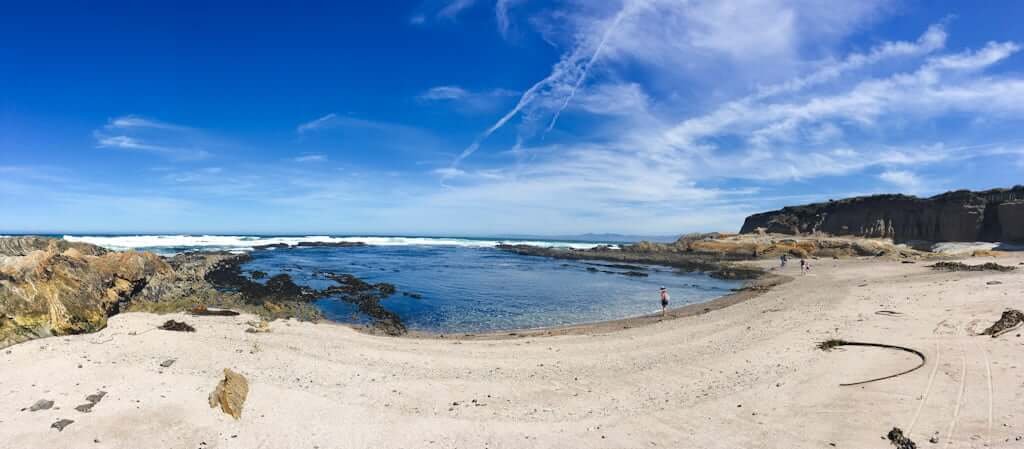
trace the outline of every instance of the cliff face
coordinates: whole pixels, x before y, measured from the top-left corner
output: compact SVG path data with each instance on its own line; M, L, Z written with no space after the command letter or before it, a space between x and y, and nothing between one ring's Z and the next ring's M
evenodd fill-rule
M932 241L1024 241L1024 186L1016 186L1010 189L997 189L979 192L955 191L928 198L900 195L878 195L783 208L779 210L751 215L745 221L740 233L751 233L763 228L766 232L797 235L819 232L834 235L851 235L865 237L890 238L898 242L915 240Z

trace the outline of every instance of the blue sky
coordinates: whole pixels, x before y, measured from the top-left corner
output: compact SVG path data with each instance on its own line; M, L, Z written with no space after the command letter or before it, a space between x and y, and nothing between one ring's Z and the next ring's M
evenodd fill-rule
M952 189L1008 186L1024 182L1024 54L1024 7L1019 2L809 1L781 0L704 1L634 0L618 1L440 0L399 2L297 2L292 6L221 2L52 2L40 7L24 1L3 5L0 27L0 232L331 233L470 235L611 232L660 235L707 230L737 230L746 214L791 204L885 191L929 195Z

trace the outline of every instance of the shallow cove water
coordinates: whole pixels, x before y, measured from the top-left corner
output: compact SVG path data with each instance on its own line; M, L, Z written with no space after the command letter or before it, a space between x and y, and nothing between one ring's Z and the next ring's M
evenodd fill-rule
M673 307L703 302L728 294L739 282L714 279L701 273L682 273L666 267L644 265L618 266L609 262L560 260L514 254L492 248L436 245L287 248L252 252L252 260L242 266L243 272L262 271L271 276L282 273L290 274L296 283L320 289L333 285L322 272L351 274L371 283L384 282L396 285L397 293L381 301L384 307L398 314L410 330L444 333L465 333L532 328L603 321L642 315L660 310L658 288L663 285L670 290ZM316 304L329 320L350 323L367 323L368 318L360 314L354 306L338 299L326 298Z

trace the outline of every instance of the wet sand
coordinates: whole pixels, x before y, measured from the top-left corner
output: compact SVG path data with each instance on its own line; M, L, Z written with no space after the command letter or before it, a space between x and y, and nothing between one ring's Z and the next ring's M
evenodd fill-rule
M888 447L880 437L897 425L922 447L1024 447L1024 367L1018 366L1024 341L1015 331L998 338L970 335L995 321L1005 307L1021 307L1024 272L937 272L918 264L873 260L820 260L806 277L793 267L780 274L793 279L758 295L735 295L727 308L681 311L676 319L645 318L551 331L557 335L518 335L500 339L393 338L368 335L341 325L275 321L266 334L245 333L247 317L200 317L130 313L113 317L108 328L94 334L36 340L0 350L0 448L162 447L179 448L636 448L640 447L765 448ZM225 367L249 378L249 395L240 421L209 407L207 399ZM917 363L914 355L874 348L843 348L823 353L814 345L831 338L901 345L921 350L929 359L923 369L889 380L847 388L838 384L896 373ZM198 332L185 334L154 329L171 318L190 322ZM99 390L108 394L87 413L74 410ZM51 409L21 412L41 399L55 401ZM997 258L998 263L1018 266L1024 255ZM49 426L60 418L75 420L61 432ZM993 259L966 259L972 265Z

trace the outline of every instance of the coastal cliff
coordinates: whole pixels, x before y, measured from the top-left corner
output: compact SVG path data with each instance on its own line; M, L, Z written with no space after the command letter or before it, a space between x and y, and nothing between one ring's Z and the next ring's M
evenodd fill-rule
M897 242L917 241L948 242L962 241L1015 242L1024 241L1024 185L1006 189L997 189L975 192L963 190L950 192L927 198L896 194L865 196L785 208L747 216L740 233L763 232L794 235L820 233L841 236L853 236L875 238L890 238Z

